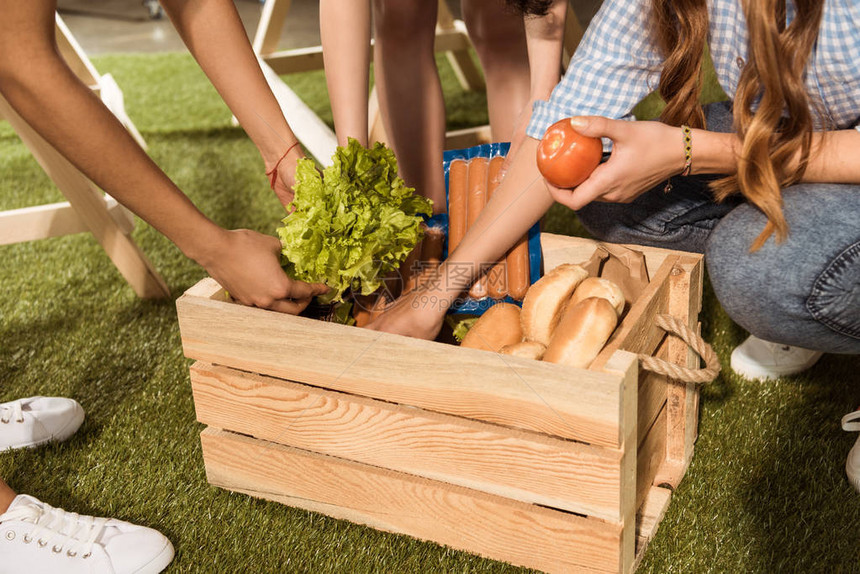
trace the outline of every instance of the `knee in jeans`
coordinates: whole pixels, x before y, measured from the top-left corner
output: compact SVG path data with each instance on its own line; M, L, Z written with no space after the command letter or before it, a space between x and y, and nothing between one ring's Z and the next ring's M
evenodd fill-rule
M806 303L806 307L815 319L841 334L860 340L860 268L860 242L856 242L848 247L832 260L817 278L813 286L812 291Z
M768 340L781 340L785 338L783 318L797 315L802 294L792 291L795 286L776 278L784 276L785 267L781 262L763 254L749 252L753 237L743 233L734 226L721 224L710 234L705 251L705 259L710 280L719 303L732 320L756 336Z

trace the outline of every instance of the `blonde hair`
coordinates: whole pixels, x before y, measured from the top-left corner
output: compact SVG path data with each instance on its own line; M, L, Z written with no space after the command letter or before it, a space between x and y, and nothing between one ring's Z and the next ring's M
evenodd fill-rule
M734 129L741 141L737 173L710 184L718 201L738 191L767 217L767 224L751 246L752 251L758 250L774 232L778 241L784 241L789 231L782 207L782 189L801 180L809 162L813 129L813 114L805 86L804 71L817 37L823 10L823 0L795 0L796 14L790 25L785 27L786 13L785 0L744 0L744 10L749 31L749 55L740 77L733 105ZM652 0L652 16L655 27L655 39L665 58L659 89L666 105L660 120L671 125L687 124L693 127L704 127L705 121L698 100L701 89L702 60L708 28L707 0Z

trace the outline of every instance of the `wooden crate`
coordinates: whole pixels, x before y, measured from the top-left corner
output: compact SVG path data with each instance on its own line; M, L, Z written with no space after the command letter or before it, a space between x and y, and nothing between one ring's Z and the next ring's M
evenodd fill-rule
M666 250L637 248L644 251L651 281L589 371L279 314L230 302L215 281L203 279L176 302L185 356L196 360L190 371L198 420L208 426L201 437L208 480L213 485L548 572L633 572L658 525L672 493L689 463L696 434L698 395L695 387L639 371L635 352L656 355L692 367L698 363L695 355L652 323L656 313L671 313L695 328L701 301L702 257ZM544 234L542 240L546 270L564 262L586 262L596 248L592 241Z

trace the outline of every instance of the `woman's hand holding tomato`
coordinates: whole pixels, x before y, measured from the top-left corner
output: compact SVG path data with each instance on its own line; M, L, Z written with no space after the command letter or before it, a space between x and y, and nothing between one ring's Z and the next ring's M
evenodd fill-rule
M583 116L563 120L550 127L538 148L538 166L545 178L548 189L556 201L577 211L593 201L629 203L641 194L682 171L684 166L684 155L680 129L655 121L628 121L589 116ZM542 158L546 167L541 169L541 150L548 137L559 138L550 131L558 125L567 132L564 140L576 143L581 153L557 154ZM611 139L614 146L609 160L597 166L594 161L594 144L580 144L584 140L603 137ZM556 179L555 174L563 174ZM582 183L569 183L578 180Z
M538 146L536 155L537 167L548 183L559 188L574 188L586 180L594 169L599 165L602 155L602 144L601 139L580 134L575 128L574 118L566 118L553 124L547 129Z

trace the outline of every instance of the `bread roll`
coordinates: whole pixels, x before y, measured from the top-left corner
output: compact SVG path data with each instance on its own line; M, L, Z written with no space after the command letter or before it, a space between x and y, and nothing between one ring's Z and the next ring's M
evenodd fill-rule
M617 325L618 317L614 308L605 298L590 297L574 305L568 305L542 360L580 368L586 368L599 353Z
M498 303L488 309L471 328L463 339L461 346L497 352L504 346L516 343L522 340L522 332L520 320L520 307L507 303Z
M522 341L517 343L503 347L500 352L503 354L530 359L539 360L542 358L546 350L546 346L538 342L532 341Z
M545 345L549 345L552 334L561 316L565 306L576 288L588 275L587 271L581 266L574 264L564 264L553 269L528 289L523 302L522 313L522 327L525 340L540 342Z
M620 317L624 309L625 303L625 298L622 289L615 283L607 279L596 277L588 277L577 287L568 305L574 305L587 298L592 297L598 297L606 299L612 304L615 309L618 316Z

